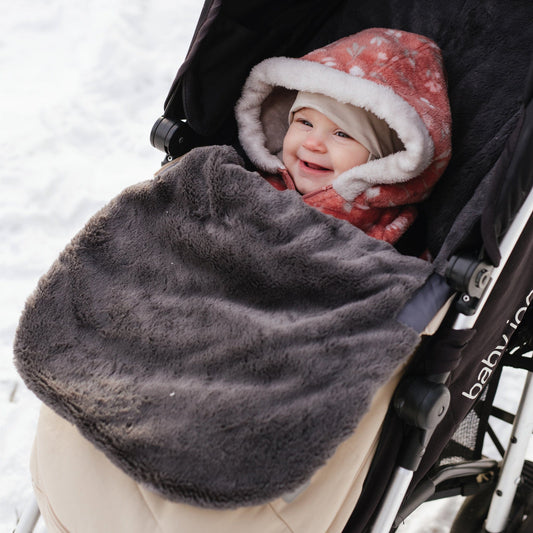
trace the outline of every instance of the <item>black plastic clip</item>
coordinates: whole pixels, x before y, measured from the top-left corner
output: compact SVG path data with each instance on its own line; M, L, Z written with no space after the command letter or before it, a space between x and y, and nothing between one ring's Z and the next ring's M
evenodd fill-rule
M453 255L450 259L448 263L445 275L450 286L455 290L461 293L456 304L458 311L466 315L471 315L475 313L479 301L490 284L492 272L494 268L492 265L474 258L458 256Z
M156 121L151 130L150 139L151 145L167 154L166 162L171 161L172 159L183 155L195 147L203 144L202 139L190 126L185 120L174 121L161 115Z
M418 376L404 379L399 386L394 397L394 407L400 419L411 427L409 438L405 440L400 459L400 466L413 471L417 469L436 427L443 419L447 412L450 402L450 391L444 383L447 375L442 375L435 381Z

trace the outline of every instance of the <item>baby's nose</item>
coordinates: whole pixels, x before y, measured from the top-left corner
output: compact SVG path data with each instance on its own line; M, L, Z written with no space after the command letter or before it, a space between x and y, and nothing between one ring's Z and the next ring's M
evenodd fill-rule
M309 149L315 151L325 151L325 142L323 134L315 130L311 131L306 137L304 142L304 146Z

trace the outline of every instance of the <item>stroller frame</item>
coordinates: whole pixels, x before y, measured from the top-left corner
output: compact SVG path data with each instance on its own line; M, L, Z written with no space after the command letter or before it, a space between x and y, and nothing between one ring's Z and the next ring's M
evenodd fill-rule
M508 520L517 487L525 461L528 443L533 429L533 372L528 372L521 398L514 422L512 433L499 475L499 480L493 495L485 527L487 533L499 533L503 531ZM470 315L459 311L452 327L457 330L473 328L490 294L490 289L498 279L533 212L533 191L531 191L517 214L500 245L501 261L497 267L490 267L484 263L479 264L485 278L481 297L467 292L458 295L457 299L465 304L477 299L475 307ZM428 433L421 442L415 434L413 446L414 450L408 466L398 466L394 474L393 480L386 493L371 531L377 533L388 531L393 527L418 464L417 457L424 452L424 444L431 435L434 428L427 428ZM459 466L459 474L471 476L479 465L479 473L495 468L492 461L481 460L477 463L469 464L465 473L463 464ZM439 417L444 415L447 408L446 398L440 395L428 406L430 410L437 409ZM397 396L395 400L396 405L406 406ZM446 477L453 476L453 468L449 468ZM479 268L474 275L479 277Z

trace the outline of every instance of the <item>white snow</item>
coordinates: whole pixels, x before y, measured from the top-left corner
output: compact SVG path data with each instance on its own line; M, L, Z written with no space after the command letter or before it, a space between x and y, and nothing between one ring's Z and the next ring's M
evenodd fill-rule
M0 441L0 531L12 531L31 493L28 460L40 403L23 385L12 364L12 343L19 317L26 299L62 249L93 213L128 185L148 178L159 168L162 154L150 146L149 136L152 125L163 109L163 103L178 68L186 54L203 2L199 0L85 0L19 1L3 3L0 21L0 78L2 85L0 143L2 152L0 208ZM405 533L446 531L451 511L458 503L453 502L430 504L436 508L411 517L401 531ZM46 531L41 523L37 531ZM510 388L517 397L517 387Z
M21 0L3 3L0 21L0 118L1 173L0 216L0 471L0 532L12 531L31 493L28 461L39 405L33 394L26 389L12 366L12 342L20 314L26 299L62 249L93 213L125 187L149 177L159 168L163 154L150 146L149 137L152 125L163 110L163 103L178 68L185 57L203 2L199 0L89 0L50 0L43 2Z

